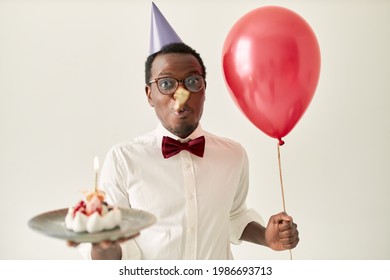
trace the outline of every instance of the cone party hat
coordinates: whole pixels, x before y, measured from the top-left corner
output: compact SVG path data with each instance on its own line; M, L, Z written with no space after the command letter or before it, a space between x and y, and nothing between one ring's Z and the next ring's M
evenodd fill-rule
M150 46L149 55L157 52L161 50L163 46L167 45L171 43L179 43L183 42L174 30L154 3L152 1L151 21L150 42Z

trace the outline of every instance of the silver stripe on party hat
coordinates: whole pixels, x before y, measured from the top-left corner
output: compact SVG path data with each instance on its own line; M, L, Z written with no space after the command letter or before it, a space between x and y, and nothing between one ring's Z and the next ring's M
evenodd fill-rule
M152 2L151 20L150 43L150 48L149 55L157 52L161 50L163 46L167 45L171 43L181 43L183 42L168 22L154 3Z

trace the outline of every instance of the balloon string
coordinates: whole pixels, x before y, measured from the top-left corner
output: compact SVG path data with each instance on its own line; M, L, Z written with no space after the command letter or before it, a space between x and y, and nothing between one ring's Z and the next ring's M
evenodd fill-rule
M287 213L286 210L285 201L284 188L282 174L281 161L280 150L280 146L284 144L284 142L281 143L281 139L280 138L278 144L277 142L278 159L279 175L281 187L282 199L283 206L283 210L286 214ZM290 260L292 260L292 252L290 248L289 252L290 256Z
M278 161L279 171L279 175L281 187L282 198L283 206L283 211L286 213L285 199L284 190L282 174L281 163L280 149L280 145L278 142L277 146L278 152Z

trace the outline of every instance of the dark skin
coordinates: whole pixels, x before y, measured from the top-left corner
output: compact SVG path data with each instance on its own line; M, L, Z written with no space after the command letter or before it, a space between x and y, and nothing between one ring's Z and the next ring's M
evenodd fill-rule
M148 102L155 110L156 115L167 130L181 138L185 138L191 134L197 127L202 116L205 97L205 89L196 93L191 93L183 108L179 110L174 109L175 100L173 95L164 95L160 93L155 83L145 86L145 91ZM292 249L296 247L299 241L299 234L296 225L291 217L284 212L271 216L266 228L256 222L252 222L247 225L242 234L241 240L246 241L265 246L277 251ZM163 77L173 77L181 80L192 74L203 74L200 64L195 57L190 54L179 54L161 54L156 57L152 65L151 74L152 79ZM122 253L119 244L138 235L115 241L104 241L92 245L92 259L121 259ZM70 242L69 245L74 246L78 244ZM184 86L180 84L179 88Z
M174 109L175 101L173 96L161 94L158 89L156 83L144 86L148 102L155 110L157 116L163 125L167 130L181 138L185 138L191 134L197 127L201 118L203 111L203 106L205 99L205 89L199 92L190 94L190 97L185 104L183 109L178 111ZM189 54L164 54L156 57L152 66L151 73L153 78L168 77L173 77L181 80L192 74L203 74L199 63L195 57ZM185 88L180 83L180 87Z

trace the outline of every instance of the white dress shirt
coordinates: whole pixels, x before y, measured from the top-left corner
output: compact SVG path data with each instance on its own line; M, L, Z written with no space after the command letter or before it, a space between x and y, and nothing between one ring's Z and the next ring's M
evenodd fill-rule
M203 159L185 150L176 155L164 160L161 150L162 136L168 136L178 140L182 140L168 131L160 124L154 131L131 141L116 145L109 151L101 171L100 187L107 193L107 203L127 208L131 207L147 211L156 216L157 220L155 224L141 231L139 236L122 244L122 259L232 259L231 243L239 244L242 233L247 224L252 221L263 222L260 216L253 209L247 209L245 202L248 190L248 160L244 148L234 141L216 136L202 130L201 125L185 140L205 136L205 150ZM85 258L90 258L90 246L81 246Z

